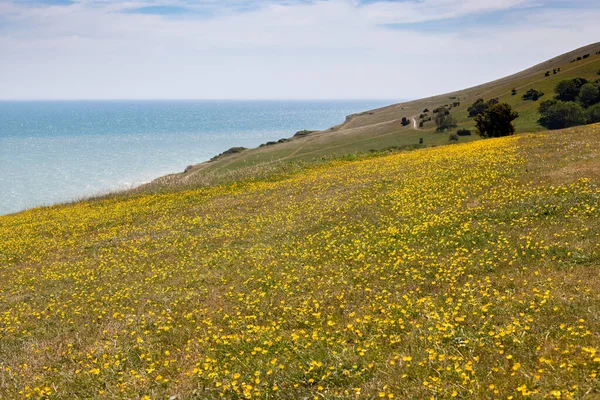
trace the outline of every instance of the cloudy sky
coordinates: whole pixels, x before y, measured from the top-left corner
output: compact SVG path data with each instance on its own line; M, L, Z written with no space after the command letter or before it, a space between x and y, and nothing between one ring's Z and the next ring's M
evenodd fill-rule
M411 99L464 88L513 73L564 52L600 40L600 4L595 0L219 0L0 0L0 99Z

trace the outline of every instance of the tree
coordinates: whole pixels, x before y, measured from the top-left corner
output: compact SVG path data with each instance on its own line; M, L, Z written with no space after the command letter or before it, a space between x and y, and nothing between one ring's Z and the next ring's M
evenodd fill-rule
M515 88L514 87L511 91L511 95L513 95L513 96L517 94L517 89Z
M483 114L478 115L475 119L476 126L481 136L486 138L493 137L499 137L511 135L514 133L515 129L512 123L518 117L518 113L513 111L511 107L506 103L501 103L490 106Z
M599 87L591 83L587 83L582 86L579 93L578 100L585 108L597 103L600 101L600 92Z
M600 122L600 104L596 104L591 106L586 110L587 114L587 123L595 123Z
M402 118L401 122L402 126L406 126L410 124L409 118L408 120L406 117L402 117Z
M565 102L559 101L547 108L539 120L540 124L550 129L560 129L585 124L587 119L584 109L578 104L574 102Z
M442 110L436 115L435 122L437 126L437 131L441 132L447 130L454 129L457 125L455 120L450 113L446 110Z
M476 116L484 113L488 107L487 103L481 98L479 98L469 107L468 108L469 117L474 117Z
M551 100L546 100L541 102L539 108L539 110L540 114L544 114L548 109L558 103L558 100L554 99L549 99Z
M559 82L555 88L555 91L557 95L557 99L564 101L574 101L579 94L579 88L573 80L564 80Z

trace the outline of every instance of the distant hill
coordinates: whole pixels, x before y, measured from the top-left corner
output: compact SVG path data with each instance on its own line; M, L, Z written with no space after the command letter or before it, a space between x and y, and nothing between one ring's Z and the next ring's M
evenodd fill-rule
M286 167L286 161L313 162L324 157L331 157L360 152L379 151L391 148L405 148L424 147L448 143L448 133L436 133L433 109L448 105L460 128L474 129L474 120L468 117L467 109L478 97L486 100L496 98L511 105L521 115L515 122L517 132L532 132L544 130L537 122L539 102L552 97L554 88L560 80L582 76L590 80L600 78L597 74L600 68L600 41L558 56L520 72L491 82L455 92L397 104L348 116L343 123L324 131L303 131L289 140L283 140L256 148L224 155L212 161L188 167L185 173L172 175L160 178L144 188L157 188L191 186L216 183L239 178L256 176ZM531 88L544 92L546 96L535 102L522 100L522 95ZM425 110L429 110L425 119L433 118L424 122L423 128L416 127L413 118L417 119ZM480 139L477 135L459 137L459 142L465 142ZM401 121L403 117L409 118L410 124L403 127ZM512 95L512 89L516 89L516 95Z

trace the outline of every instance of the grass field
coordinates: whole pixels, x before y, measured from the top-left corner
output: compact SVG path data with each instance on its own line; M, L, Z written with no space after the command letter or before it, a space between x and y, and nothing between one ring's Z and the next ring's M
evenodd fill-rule
M406 127L401 125L401 117L416 118L426 109L433 110L444 105L460 102L459 106L451 108L451 112L457 121L460 128L469 128L475 132L473 119L468 117L467 108L480 97L486 100L497 97L500 101L509 103L521 115L515 122L517 132L535 132L544 130L537 122L539 102L554 97L554 88L560 80L581 77L591 80L599 79L600 63L600 42L559 56L514 75L468 89L364 112L351 116L341 125L300 138L295 138L288 142L249 150L209 163L199 164L186 173L160 178L142 190L179 190L185 187L226 182L232 180L260 175L275 168L274 164L294 162L309 164L326 157L383 150L392 147L419 147L419 139L423 138L423 147L448 144L448 133L436 133L434 120L426 122L422 129L415 130L412 123ZM543 91L545 95L538 101L524 101L521 96L530 88ZM480 136L460 137L460 142L476 141ZM589 53L589 58L574 62L570 61ZM517 95L510 95L513 88L517 89ZM552 74L553 69L558 68L560 72ZM551 76L545 77L546 71L550 71ZM433 112L427 114L434 119Z
M520 399L524 398L589 399L600 398L600 273L600 124L561 131L531 134L390 154L375 154L330 161L256 179L184 191L122 195L26 211L0 219L0 398L103 398L170 399L254 398L303 399L407 398Z

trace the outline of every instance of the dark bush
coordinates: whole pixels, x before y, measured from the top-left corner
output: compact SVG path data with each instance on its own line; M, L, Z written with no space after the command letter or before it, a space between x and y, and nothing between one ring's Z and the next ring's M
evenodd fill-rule
M462 129L458 129L457 132L456 132L458 136L471 136L472 132L468 129L460 128Z
M513 134L515 130L512 121L518 118L518 113L513 111L509 104L503 103L501 104L495 104L491 106L482 114L475 117L476 126L479 132L482 137L499 137L511 135Z
M585 54L585 56L584 54L582 58L585 59L589 58L590 54Z
M537 101L538 99L544 95L544 93L540 91L538 91L534 89L529 89L522 97L523 100L528 100Z
M565 102L559 101L547 108L544 113L541 113L540 124L550 129L560 129L585 124L587 119L584 109L578 104L574 102Z
M449 136L449 142L457 142L459 139L458 135L455 133L451 133Z
M478 98L468 109L469 117L474 117L481 114L485 112L488 107L488 106L484 101L482 98Z
M551 100L546 100L541 102L539 108L539 110L540 114L544 114L548 109L558 103L558 100L554 99L549 99Z
M437 131L441 132L447 130L453 129L457 126L456 122L450 113L446 110L442 110L436 115L435 122L437 127Z
M591 106L586 110L587 116L587 123L596 123L600 122L600 104L596 104Z
M423 111L423 113L428 113L429 111L428 107L427 109L426 107Z
M410 124L410 120L405 117L402 117L402 118L401 122L402 126L406 126Z
M557 99L564 101L573 101L577 98L579 94L579 90L581 86L577 86L576 82L573 80L564 80L559 82L555 88L555 91L557 95Z
M423 138L421 137L419 140L419 144L423 144L424 142Z
M545 76L545 77L549 77L550 75L550 71L546 71Z
M600 102L600 91L597 85L591 83L587 83L581 87L578 98L578 101L586 108L596 103Z
M511 95L513 95L513 96L517 94L517 91L514 87L511 91Z

